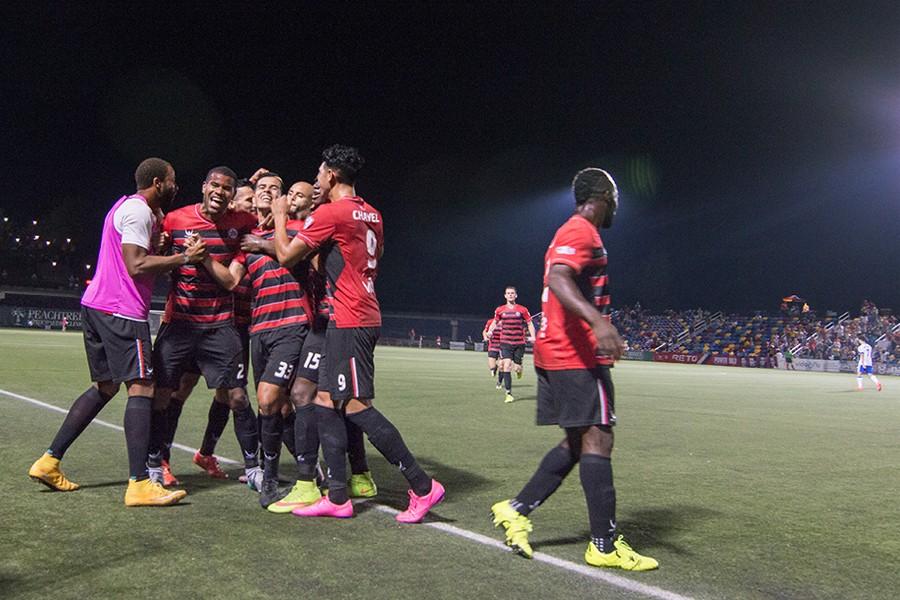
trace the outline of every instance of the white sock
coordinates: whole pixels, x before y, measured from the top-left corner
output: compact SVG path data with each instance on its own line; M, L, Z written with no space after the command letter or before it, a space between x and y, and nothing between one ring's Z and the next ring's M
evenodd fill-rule
M870 378L877 386L879 383L879 382L877 378L873 373L871 376L870 374Z
M857 385L858 389L862 389L863 385L863 381L862 377L857 377Z

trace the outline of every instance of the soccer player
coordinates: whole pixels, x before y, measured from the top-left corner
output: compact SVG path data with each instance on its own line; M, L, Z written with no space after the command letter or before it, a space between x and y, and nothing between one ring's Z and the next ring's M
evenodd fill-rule
M535 337L535 331L531 316L527 308L516 303L517 295L516 287L506 286L504 295L506 302L495 310L494 321L488 334L491 334L500 327L500 354L501 360L500 369L503 374L503 379L506 392L504 401L509 404L515 400L511 392L511 373L514 367L518 378L522 376L522 365L526 345L525 330L527 325L529 336L528 341L533 341Z
M229 209L235 212L246 212L255 214L256 210L254 206L254 188L252 183L246 179L240 179L236 184L235 194L232 200L229 204Z
M262 475L257 456L259 440L256 417L249 403L245 389L247 367L241 337L233 323L234 311L233 291L244 275L244 256L239 247L241 235L249 233L257 222L252 214L228 211L237 178L229 167L215 167L209 171L202 187L203 202L183 207L168 214L162 226L171 237L176 251L192 239L201 238L210 251L201 265L183 265L175 272L166 307L166 325L157 335L153 357L157 365L157 392L154 400L153 423L148 463L152 477L161 477L161 457L167 424L166 409L186 367L194 361L204 376L208 388L215 389L216 402L228 405L234 417L234 429L243 454L248 485L257 490L261 487Z
M297 220L304 220L312 211L314 207L314 187L310 183L303 181L298 181L291 185L288 191L287 197L289 204L289 213Z
M151 294L155 275L188 265L194 268L208 256L204 241L193 240L182 246L183 253L157 257L155 238L159 238L159 220L177 192L174 168L167 162L158 158L149 158L140 163L135 173L137 192L117 200L105 217L96 272L82 298L85 347L93 385L75 401L46 453L31 466L29 476L55 490L64 491L78 490L79 486L67 479L58 465L67 449L125 383L128 395L124 419L124 428L128 451L130 477L125 495L125 506L154 506L174 504L187 494L181 490L167 490L149 478L146 462L150 432L151 405L154 394L148 318Z
M293 510L294 515L348 517L353 516L353 507L348 496L345 457L347 435L339 411L343 409L347 419L364 431L370 441L388 461L398 467L411 486L409 508L397 515L396 520L405 523L420 522L431 508L443 499L445 488L418 465L395 426L374 407L374 348L380 332L381 316L375 288L379 260L383 251L382 215L356 194L355 179L364 162L355 148L336 145L325 149L317 176L317 186L330 202L319 207L304 223L303 229L292 240L288 235L286 226L288 207L284 196L274 203L276 253L282 265L291 266L317 250L327 278L331 320L327 330L324 363L320 371L320 387L331 394L332 407L317 397L314 407L319 423L318 429L328 471L329 494L312 505Z
M501 331L500 327L492 328L495 319L491 318L486 323L482 333L484 342L487 342L488 354L488 365L491 375L498 378L496 386L498 390L502 388L504 377L502 371L499 371L499 366L498 359L500 355L500 337Z
M859 356L858 360L857 383L857 390L862 392L863 386L863 375L868 375L875 385L878 392L882 391L882 385L876 376L873 372L872 350L872 346L867 343L866 339L862 336L857 336L858 345L857 350Z
M551 496L578 462L580 466L580 479L587 503L591 537L585 556L587 564L639 571L657 568L657 560L636 553L619 535L616 539L615 512L616 499L610 459L613 443L614 408L613 387L610 371L613 361L624 352L624 342L610 321L607 256L597 228L610 226L618 204L617 187L610 175L601 169L589 168L576 173L573 184L576 208L572 217L558 229L545 254L542 300L543 318L533 354L538 378L537 421L539 425L558 424L565 432L564 440L546 454L531 479L514 499L498 502L492 506L493 524L505 528L506 544L522 556L529 558L534 554L527 537L532 528L528 515Z

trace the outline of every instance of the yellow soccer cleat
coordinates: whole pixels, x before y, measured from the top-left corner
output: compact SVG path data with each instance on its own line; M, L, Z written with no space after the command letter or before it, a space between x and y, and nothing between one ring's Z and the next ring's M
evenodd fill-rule
M377 496L377 487L371 475L371 471L367 471L361 474L352 474L348 483L348 493L351 498L369 498Z
M44 485L53 490L67 492L79 489L79 484L73 482L68 479L60 469L60 460L54 457L48 453L44 453L31 467L28 474L31 479Z
M516 400L515 399L512 394L506 392L504 400L504 403L512 403Z
M318 501L321 496L320 492L314 481L302 481L298 480L288 494L280 500L268 505L267 511L278 514L286 514L291 512L295 509L310 505Z
M628 543L624 541L623 536L620 535L614 542L615 551L607 553L601 553L591 541L585 553L585 561L592 566L619 568L630 571L646 571L658 568L658 561L650 557L641 555L632 549Z
M516 374L516 378L518 379L522 379L523 375L523 372L521 371L517 371Z
M506 544L513 551L521 556L529 559L533 557L533 551L528 541L528 535L533 529L529 519L514 509L509 500L495 503L491 508L494 526L498 527L502 525L505 530Z
M168 490L160 484L148 479L137 481L130 478L125 495L125 505L130 507L139 506L165 506L174 504L178 502L188 494L183 490Z

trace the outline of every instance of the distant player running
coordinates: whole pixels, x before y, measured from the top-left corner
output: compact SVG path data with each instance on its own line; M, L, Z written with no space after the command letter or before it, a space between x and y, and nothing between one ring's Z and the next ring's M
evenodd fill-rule
M558 424L565 432L565 439L546 454L531 479L514 499L498 502L492 506L493 524L505 528L506 545L529 559L534 555L527 537L533 526L527 516L554 493L576 464L580 464L580 478L587 504L591 536L585 555L587 564L637 571L656 569L658 561L637 553L616 533L615 514L616 498L610 458L613 446L614 400L610 366L624 351L625 345L609 318L610 299L607 278L607 255L597 228L610 226L617 207L618 192L614 180L602 169L589 168L579 172L573 180L576 213L558 229L546 252L542 296L543 316L534 354L538 382L537 399L537 424L542 425Z
M500 369L503 374L503 379L506 392L504 401L509 404L515 400L511 392L511 373L514 368L519 379L522 375L523 361L527 341L534 341L535 337L535 331L531 316L527 308L516 303L517 291L514 286L507 286L504 293L507 302L495 309L494 322L489 333L493 333L499 327L501 332L500 343ZM529 334L528 340L524 335L526 326Z
M857 388L860 392L863 388L863 375L868 375L875 385L878 392L882 391L882 385L876 376L873 371L872 350L872 346L868 344L864 337L858 335L857 340L859 344L857 351L859 355L858 361L857 380Z
M353 507L348 497L345 457L348 437L338 410L343 409L347 418L365 432L371 442L388 461L398 467L411 486L409 508L396 516L397 521L405 523L420 522L431 508L443 499L444 487L421 468L393 424L374 407L374 349L380 333L381 315L374 287L383 248L382 214L357 195L354 184L364 161L355 148L336 145L325 150L317 176L317 186L330 202L319 207L305 222L303 230L291 240L287 232L288 198L282 197L274 204L276 252L281 263L289 267L317 251L327 277L331 322L327 330L324 362L320 372L319 387L329 392L333 405L326 407L318 397L314 409L318 415L320 440L328 469L329 493L311 506L295 509L292 514L307 517L318 516L349 517L353 515Z
M159 221L177 192L174 168L167 162L158 158L148 158L139 165L135 174L137 193L119 199L108 212L104 221L96 272L82 298L85 347L93 385L75 401L46 453L31 466L29 476L55 490L72 491L80 487L66 478L58 466L66 450L117 393L124 381L128 393L124 421L130 473L125 499L126 506L154 506L174 504L187 494L181 490L167 490L149 478L146 462L150 434L151 408L154 391L150 333L148 321L151 294L155 276L187 264L196 265L206 259L206 247L202 241L192 241L183 247L184 252L170 256L154 256L160 231Z
M491 329L495 319L491 318L486 323L482 333L483 339L487 344L488 365L491 375L497 377L496 389L501 390L504 378L502 371L499 370L500 344L501 330L499 327Z

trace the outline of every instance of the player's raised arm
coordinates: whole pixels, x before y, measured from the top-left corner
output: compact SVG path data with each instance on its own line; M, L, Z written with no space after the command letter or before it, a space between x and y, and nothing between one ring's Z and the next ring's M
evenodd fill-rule
M274 220L274 244L275 256L281 265L290 268L308 256L313 250L298 238L290 239L286 226L288 218L289 203L287 197L283 195L272 202L272 213Z
M233 260L227 267L222 263L215 260L208 255L203 262L203 265L215 281L226 290L231 291L239 284L245 273L245 268L243 264L237 260Z
M548 281L550 290L557 298L566 310L581 318L591 326L597 341L598 350L603 354L611 356L617 360L624 351L624 342L613 325L583 297L577 286L575 280L575 270L570 266L563 264L553 264L549 270Z

